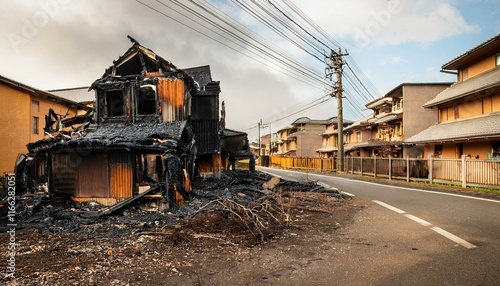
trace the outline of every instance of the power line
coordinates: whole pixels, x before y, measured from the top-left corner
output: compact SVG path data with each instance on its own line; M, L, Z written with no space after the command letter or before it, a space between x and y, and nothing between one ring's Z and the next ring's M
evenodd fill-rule
M158 9L139 0L135 0L139 3L154 11L231 49L247 57L296 80L318 88L331 88L319 71L306 65L301 61L282 51L259 35L216 7L214 2L191 0L187 3L176 0L169 0L177 7L188 13L187 14L161 1L157 0L162 6L184 17L193 23L225 40L223 41L177 19ZM329 46L340 47L342 46L327 33L290 0L282 0L286 7L278 5L277 1L263 0L267 5L262 4L255 0L248 3L238 0L231 0L232 3L243 11L299 49L315 59L324 62L318 55L322 54L321 46L332 50ZM345 74L345 84L349 110L363 115L364 102L373 100L376 89L352 58L348 58ZM309 110L329 100L323 100L329 94L324 94L320 98L316 98L284 118ZM270 64L269 58L274 62ZM271 9L266 8L268 5Z

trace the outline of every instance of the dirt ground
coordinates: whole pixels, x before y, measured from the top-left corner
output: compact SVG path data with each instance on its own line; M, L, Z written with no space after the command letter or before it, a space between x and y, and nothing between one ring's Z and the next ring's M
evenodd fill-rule
M139 212L144 219L130 219L131 210L101 219L91 224L82 224L69 229L70 224L58 225L53 221L49 221L50 228L28 227L16 231L16 269L15 278L6 277L6 268L8 237L5 232L0 233L1 284L14 285L213 285L290 285L292 276L294 285L306 285L311 269L329 258L327 252L337 247L337 243L350 239L343 233L343 228L349 224L358 210L365 208L366 204L361 200L336 196L326 192L307 192L301 191L282 192L276 197L274 192L265 196L272 200L248 200L245 204L225 198L217 201L219 208L206 208L203 212L197 211L197 215L175 216L170 222L146 212ZM231 183L238 189L237 196L246 197L241 187L237 187L233 179ZM327 282L329 273L323 273Z

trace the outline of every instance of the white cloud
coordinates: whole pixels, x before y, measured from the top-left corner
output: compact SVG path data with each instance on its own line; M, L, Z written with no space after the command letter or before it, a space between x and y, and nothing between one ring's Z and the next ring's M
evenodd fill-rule
M317 1L307 1L307 4L299 3L307 13L314 13L316 21L335 38L343 38L350 42L350 46L362 49L371 46L397 45L409 42L413 42L425 45L438 41L444 38L480 30L478 26L467 22L456 6L455 2L449 1L441 1L423 0L415 1L411 0L357 1Z

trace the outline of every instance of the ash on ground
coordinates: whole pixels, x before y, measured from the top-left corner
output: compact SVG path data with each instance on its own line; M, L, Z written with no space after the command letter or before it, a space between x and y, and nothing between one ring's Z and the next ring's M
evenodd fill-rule
M17 199L16 218L18 222L18 229L27 231L34 230L44 233L103 232L107 231L116 234L129 235L142 230L155 231L174 226L177 231L182 227L189 227L200 233L214 233L227 236L229 240L238 243L244 242L254 244L278 233L285 227L290 225L289 216L290 209L304 209L321 211L321 205L325 203L324 197L331 198L338 204L344 197L338 190L325 188L313 182L298 182L283 180L266 173L237 170L233 171L224 171L220 179L200 179L193 181L193 189L188 200L182 205L159 211L158 201L145 198L110 213L110 208L91 201L77 204L66 197L54 197L45 193L25 194Z

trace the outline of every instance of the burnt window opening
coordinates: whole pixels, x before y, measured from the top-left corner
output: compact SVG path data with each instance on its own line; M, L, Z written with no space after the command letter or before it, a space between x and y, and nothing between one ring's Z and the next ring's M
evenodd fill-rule
M110 117L117 117L124 116L124 95L122 90L111 90L105 92L106 106L107 116Z
M137 114L140 115L156 114L157 109L156 92L156 87L153 85L145 85L140 87L137 97Z

